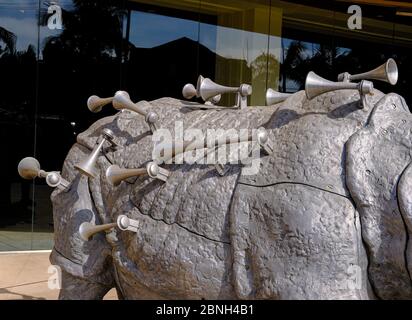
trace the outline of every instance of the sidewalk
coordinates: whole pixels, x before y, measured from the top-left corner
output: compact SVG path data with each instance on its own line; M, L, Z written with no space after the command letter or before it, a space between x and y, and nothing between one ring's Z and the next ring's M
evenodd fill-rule
M33 251L35 252L15 253L0 252L0 300L22 299L27 300L54 300L58 298L59 290L50 290L48 287L48 280L51 275L47 272L50 265L49 259L50 251ZM117 300L117 296L116 292L113 288L104 298L106 300Z

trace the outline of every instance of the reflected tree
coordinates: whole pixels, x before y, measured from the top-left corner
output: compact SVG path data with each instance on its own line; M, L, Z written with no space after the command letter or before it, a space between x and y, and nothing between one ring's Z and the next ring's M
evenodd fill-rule
M349 55L351 51L336 47L323 44L318 44L314 52L308 50L307 46L302 41L293 41L286 50L286 54L283 62L281 66L282 74L282 80L283 91L286 92L287 88L287 82L291 81L300 89L304 89L305 80L307 75L310 71L314 71L324 78L332 80L336 79L339 70L338 66L342 67L352 60L348 55Z
M73 0L72 9L68 9L62 8L63 28L62 32L55 36L51 36L45 39L43 53L44 60L50 62L56 59L68 59L69 62L98 62L116 60L122 56L122 34L123 18L125 13L119 5L122 1L104 0ZM51 14L47 12L48 4L42 8L40 15L41 25L46 26Z
M263 52L254 60L253 60L250 66L252 73L253 82L263 83L266 87L266 83L270 83L274 81L276 82L276 88L278 83L277 79L279 78L279 62L275 55L273 54Z
M40 30L41 55L39 61L39 80L38 103L39 121L37 129L37 150L39 157L43 156L42 164L46 167L55 167L63 162L67 150L75 140L76 135L90 126L97 118L114 113L110 108L104 109L101 114L93 115L86 107L87 98L93 94L108 96L121 88L121 65L123 42L123 19L125 13L123 9L124 0L71 0L62 5L62 29L44 32L53 13L48 13L48 8L51 3L43 2L40 12ZM50 156L50 145L54 145L53 157ZM54 134L59 131L59 135Z

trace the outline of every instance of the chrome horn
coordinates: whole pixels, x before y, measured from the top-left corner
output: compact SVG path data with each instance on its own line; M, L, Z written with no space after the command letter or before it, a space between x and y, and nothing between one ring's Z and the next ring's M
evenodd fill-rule
M91 237L97 233L104 231L107 231L113 228L117 227L123 231L128 231L137 232L139 225L139 221L131 219L124 215L119 215L116 223L112 223L100 225L95 225L89 222L84 222L80 225L79 230L79 235L84 241L88 241Z
M192 151L203 149L207 149L209 152L224 145L230 145L231 143L252 142L257 142L262 150L269 155L273 153L273 145L269 138L267 131L263 127L259 127L254 135L253 131L247 135L232 136L216 137L212 140L207 138L203 140L184 141L183 143L177 143L174 141L167 145L155 145L153 152L159 156L153 160L158 163L167 163L176 156Z
M377 80L386 82L392 85L396 84L398 80L398 68L396 63L394 59L390 58L385 63L378 67L368 72L352 75L347 72L339 74L338 81L345 82L349 82L359 80Z
M93 225L92 223L88 222L84 222L80 225L79 230L79 234L81 238L85 241L88 241L90 237L99 232L106 231L111 229L117 226L117 223L113 223L100 225Z
M157 128L158 115L152 111L147 111L131 101L129 94L125 91L117 91L113 97L105 98L101 98L95 95L91 96L87 101L87 105L90 111L95 112L101 111L102 107L112 102L114 108L117 110L121 110L126 109L139 114L145 117L145 120L149 126L151 131L154 132Z
M26 157L19 162L18 167L18 172L21 177L25 179L30 180L34 179L37 177L46 179L46 183L51 187L58 187L61 189L65 189L69 187L69 182L62 178L59 172L47 172L41 169L40 164L36 158L30 157Z
M197 81L197 85L196 89L192 84L189 83L184 86L182 90L182 94L185 99L191 99L194 97L200 98L200 86L203 81L205 78L201 75L200 74ZM205 100L205 104L210 104L214 105L218 103L221 99L221 93L217 95L212 97L206 101Z
M113 99L113 105L115 109L119 110L126 109L137 113L145 117L145 121L149 126L151 131L154 132L157 128L158 116L155 112L151 111L147 111L131 101L129 94L125 91L117 91Z
M139 221L131 219L125 215L121 215L117 217L117 222L95 225L89 222L84 222L80 225L79 230L79 234L81 238L85 241L89 241L90 237L94 236L95 234L103 231L107 231L116 227L123 231L128 231L137 232L140 225Z
M95 178L98 174L96 167L96 162L99 155L106 141L114 145L118 145L114 141L114 133L109 129L106 128L102 130L102 135L96 140L96 144L90 155L84 160L79 164L73 166L82 173L91 178Z
M270 88L268 88L266 92L266 105L273 105L284 101L288 98L294 94L285 93L282 93L274 90Z
M88 98L87 103L88 108L91 112L96 113L101 111L103 106L112 103L113 99L113 97L105 98L101 98L95 95L93 95Z
M252 86L245 84L243 84L239 87L228 87L217 84L208 78L204 78L200 83L198 93L203 100L206 101L217 95L227 93L237 93L236 102L236 106L239 108L243 108L247 107L247 96L252 95Z
M148 176L152 178L158 179L165 182L170 174L168 170L161 168L154 162L149 162L146 166L146 168L130 169L123 169L116 165L112 165L107 168L106 173L106 178L109 182L111 184L115 186L119 185L122 181L132 177L143 176Z
M366 94L372 94L373 90L373 83L367 80L363 80L359 83L341 82L333 82L325 79L319 76L312 71L306 76L305 87L306 97L310 100L324 93L331 92L331 91L349 89L358 90L361 97L360 109L366 105Z

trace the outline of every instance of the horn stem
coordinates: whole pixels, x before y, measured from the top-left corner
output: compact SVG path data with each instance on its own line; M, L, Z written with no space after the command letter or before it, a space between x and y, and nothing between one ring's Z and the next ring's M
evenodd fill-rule
M91 95L93 96L90 96L87 102L87 105L90 111L96 113L101 111L102 107L110 103L112 103L113 99L113 97L103 98L101 98L95 95Z
M129 178L138 176L147 175L147 169L145 168L129 169L123 169L119 167L116 165L110 165L106 171L106 177L109 182L113 185L116 186L120 184L120 182L124 180Z
M94 225L89 222L85 222L80 225L79 230L80 237L85 241L88 241L90 237L99 232L108 230L117 226L117 223L112 223L100 225Z
M46 178L49 173L50 172L47 172L43 170L39 170L38 175L39 178Z
M381 74L373 73L375 71L369 71L371 72L367 72L353 75L349 75L349 80L352 81L369 79L376 80L381 80L385 78L385 74Z
M164 149L164 155L162 160L165 162L169 160L177 155L191 151L203 149L209 147L207 137L203 140L199 141L195 140L189 141L184 141L182 145L182 143L177 144L174 142L165 148ZM226 136L225 140L221 139L216 139L212 142L214 148L233 143L238 143L255 141L259 141L259 133L257 137L254 134L250 133L247 135L239 135L235 137ZM166 154L170 156L166 157Z
M147 116L147 112L143 109L131 101L129 95L124 91L117 91L115 94L113 101L113 105L117 110L126 109L130 110L139 114L146 117Z

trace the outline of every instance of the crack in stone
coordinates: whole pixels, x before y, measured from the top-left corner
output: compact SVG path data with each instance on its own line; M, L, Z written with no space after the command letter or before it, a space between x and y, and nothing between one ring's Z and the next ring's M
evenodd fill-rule
M239 184L243 185L248 186L259 188L263 188L268 187L285 184L297 185L301 185L309 187L322 191L326 192L345 198L345 199L352 200L351 197L335 192L325 189L309 184L301 182L291 181L282 181L278 182L264 185L256 185L243 182L239 182Z

